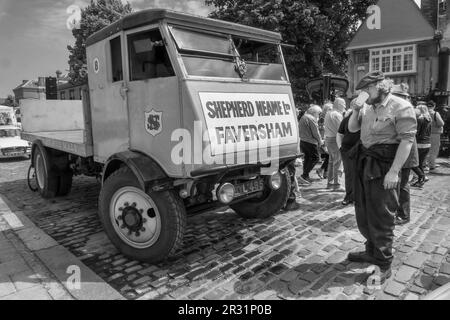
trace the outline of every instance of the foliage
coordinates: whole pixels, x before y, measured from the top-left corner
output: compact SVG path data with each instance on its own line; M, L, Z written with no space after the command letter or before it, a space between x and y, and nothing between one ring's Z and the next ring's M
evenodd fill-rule
M15 99L13 95L8 95L8 96L2 103L2 105L10 107L16 107L18 106Z
M80 28L73 29L72 33L75 39L75 44L72 46L68 46L69 54L69 64L70 68L69 77L73 84L82 84L87 82L86 40L89 36L116 21L125 15L132 12L132 6L128 3L124 5L120 0L91 0L91 2L86 8L82 9L81 15Z
M357 30L359 23L365 18L368 7L376 2L376 0L303 0L299 1L291 0L206 0L205 4L216 7L209 17L240 23L282 33L284 42L294 45L295 48L284 50L286 62L290 77L295 98L297 103L308 101L308 96L305 89L308 79L319 76L324 73L333 73L339 75L345 75L347 60L345 49Z

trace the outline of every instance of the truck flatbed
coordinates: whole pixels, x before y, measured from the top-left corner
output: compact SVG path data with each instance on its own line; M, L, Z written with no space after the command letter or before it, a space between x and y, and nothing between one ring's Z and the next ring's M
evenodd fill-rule
M89 109L86 101L66 100L21 100L21 107L23 114L22 125L23 131L21 135L23 139L32 142L41 141L44 146L71 154L83 157L92 157L94 152L93 148Z
M88 139L86 136L86 130L72 130L70 131L63 131L41 132L35 132L31 133L27 132L22 132L22 139L29 141L33 141L40 140L44 146L76 155L83 157L93 156L93 146L87 143Z

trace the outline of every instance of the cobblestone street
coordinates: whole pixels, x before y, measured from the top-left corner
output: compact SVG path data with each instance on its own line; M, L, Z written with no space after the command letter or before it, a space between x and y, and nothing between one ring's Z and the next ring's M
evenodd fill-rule
M294 212L281 212L274 217L263 221L241 219L232 210L207 213L189 217L183 248L175 258L157 265L151 265L127 259L112 246L102 229L97 213L97 201L99 186L95 179L80 177L74 179L73 190L69 196L49 201L41 199L38 194L29 190L25 179L29 161L0 161L0 194L4 197L12 211L22 213L59 244L67 249L100 277L127 299L330 299L334 300L373 299L417 299L450 281L450 161L440 159L440 174L432 175L423 190L412 189L412 223L396 228L395 253L392 276L380 289L367 285L368 265L349 263L346 259L347 253L363 247L363 239L357 230L353 207L341 207L343 193L331 192L325 188L325 181L316 182L310 187L302 189L301 210Z

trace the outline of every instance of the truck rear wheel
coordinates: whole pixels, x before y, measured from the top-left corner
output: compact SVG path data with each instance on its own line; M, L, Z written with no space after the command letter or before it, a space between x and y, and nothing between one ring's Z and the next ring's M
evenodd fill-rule
M115 172L105 181L99 197L99 214L105 230L111 241L123 254L131 258L146 262L155 263L173 255L177 249L181 246L186 224L186 214L184 206L179 196L171 191L166 191L148 194L142 190L136 178L129 168L125 167Z
M59 178L56 170L53 169L50 159L50 156L45 148L37 145L33 155L34 159L33 160L35 171L36 180L38 191L42 197L48 199L53 198L57 195L59 182Z
M285 169L282 173L282 183L280 188L275 191L268 188L265 190L262 198L255 198L240 202L230 206L237 214L246 219L265 219L277 213L286 205L291 189L291 180L288 172Z

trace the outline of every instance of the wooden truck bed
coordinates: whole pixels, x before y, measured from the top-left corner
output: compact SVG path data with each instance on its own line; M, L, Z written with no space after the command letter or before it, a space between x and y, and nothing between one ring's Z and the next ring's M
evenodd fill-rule
M22 139L32 142L38 140L42 142L44 146L80 156L83 157L88 157L93 155L93 150L92 146L86 143L85 131L81 130L75 130L71 131L64 131L42 132L36 132L32 133L22 132Z
M40 140L44 146L65 152L83 157L93 156L93 148L90 121L90 114L88 108L82 101L52 100L21 100L22 126L22 139L32 142Z

